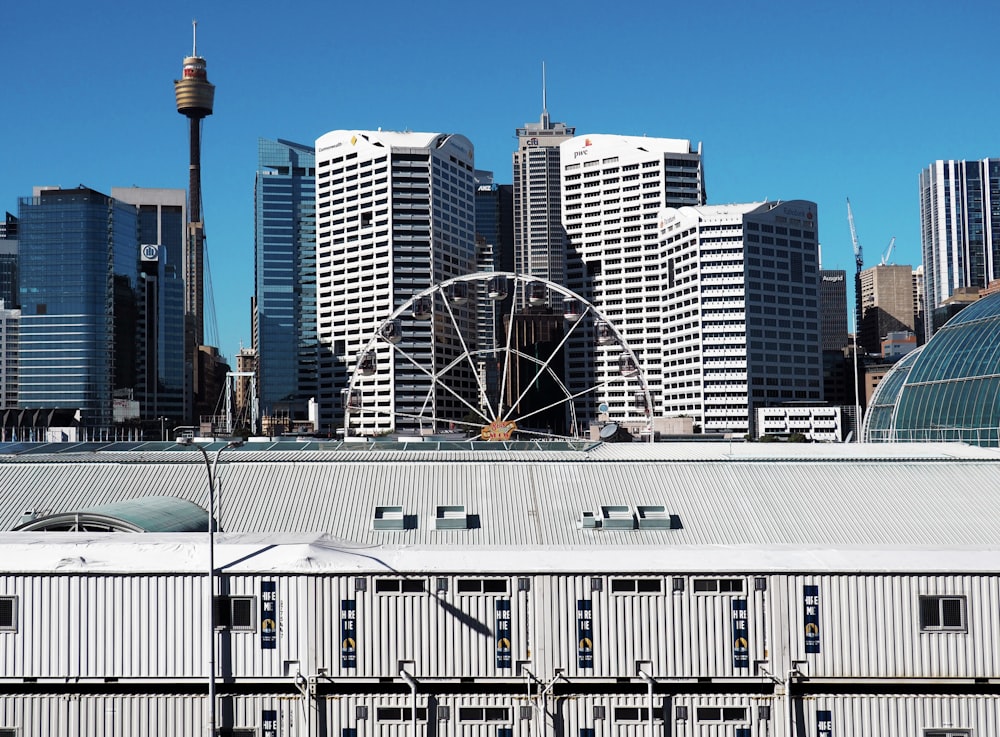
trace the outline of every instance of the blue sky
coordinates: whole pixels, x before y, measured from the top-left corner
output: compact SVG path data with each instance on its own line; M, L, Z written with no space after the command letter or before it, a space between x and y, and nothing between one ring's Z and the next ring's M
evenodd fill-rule
M608 133L690 139L702 143L710 204L801 198L818 202L824 267L854 270L845 200L850 198L867 265L875 265L894 235L893 263L920 264L918 174L934 159L1000 157L995 45L989 41L1000 20L1000 4L993 2L913 2L765 3L729 1L523 4L512 2L263 3L258 0L160 3L59 1L12 4L3 11L4 109L0 126L0 207L16 213L17 201L36 185L87 186L109 193L112 186L187 187L187 125L175 109L172 85L191 49L191 20L198 19L198 49L216 89L215 113L203 128L203 198L220 349L230 358L250 340L249 304L253 288L253 181L259 136L308 143L329 130L344 128L456 132L468 136L476 146L476 164L510 183L515 128L541 115L541 62L547 63L549 114L583 134Z

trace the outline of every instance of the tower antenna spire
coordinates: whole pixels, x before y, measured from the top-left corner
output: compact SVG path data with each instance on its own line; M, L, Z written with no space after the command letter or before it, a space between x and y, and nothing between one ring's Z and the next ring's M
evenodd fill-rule
M546 73L546 68L544 60L542 66L542 111L540 123L542 129L547 130L550 128L550 120L547 108L547 96Z
M197 21L196 19L192 21L193 31L193 47L192 56L197 58Z
M544 60L542 63L542 100L543 114L547 114L547 100L546 77L546 68Z

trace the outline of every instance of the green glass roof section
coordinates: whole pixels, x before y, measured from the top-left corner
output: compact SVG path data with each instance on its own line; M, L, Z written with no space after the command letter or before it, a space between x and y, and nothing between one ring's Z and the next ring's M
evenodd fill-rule
M14 529L21 531L33 530L52 531L167 532L204 532L208 530L209 513L201 507L189 501L175 497L159 496L137 498L79 510L49 514L42 516L26 515Z

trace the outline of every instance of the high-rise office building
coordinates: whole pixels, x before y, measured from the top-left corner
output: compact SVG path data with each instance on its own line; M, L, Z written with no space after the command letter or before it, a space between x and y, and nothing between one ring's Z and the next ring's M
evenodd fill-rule
M139 239L136 208L82 186L76 189L36 189L33 196L19 199L20 279L19 293L21 309L18 405L23 408L79 408L81 424L94 428L111 426L113 419L113 400L117 390L132 391L136 384L138 312L136 294Z
M338 130L323 135L316 141L317 263L318 405L320 432L338 430L342 421L342 395L379 323L420 292L453 277L474 271L475 257L474 153L471 141L460 135L430 133ZM431 375L449 364L461 352L461 341L443 314L435 313L422 320L410 314L401 315L402 344L419 364L414 365L382 342L376 346L371 373L360 386L362 410L352 414L352 432L369 433L422 429L417 418L426 414L426 404L432 404L435 423L459 420L468 410L458 397L476 405L478 389L474 371L463 365L451 374L448 392L434 385ZM455 309L455 319L463 340L475 345L474 304Z
M907 265L878 265L860 272L862 315L858 336L858 346L868 354L881 354L881 343L889 333L904 332L916 333L913 293L913 268Z
M513 186L495 183L493 171L475 170L474 178L476 188L475 195L476 270L481 272L494 271L515 272L514 261L513 216ZM505 345L504 322L503 317L509 313L511 296L503 300L479 299L477 315L477 349L483 351ZM490 354L483 352L478 357L478 368L486 395L480 402L481 407L497 406L502 358L498 353Z
M846 271L841 269L819 269L819 301L823 370L823 392L825 401L831 405L850 406L855 405L855 387L852 348L848 331L847 284Z
M991 280L1000 278L1000 159L972 160L937 160L920 173L920 209L925 298L924 310L925 340L929 340L940 325L935 322L934 313L960 288L985 288Z
M704 432L754 433L755 409L790 402L815 404L823 400L818 281L817 211L814 202L798 201L691 207L664 210L659 228L661 252L665 265L660 306L661 327L663 412L668 416L689 415Z
M8 309L16 308L18 304L17 288L18 276L18 234L17 218L7 211L4 222L0 223L0 300L4 301Z
M257 356L258 387L261 411L266 418L280 413L292 419L305 419L309 401L316 393L316 231L315 208L315 155L313 147L282 140L260 139L258 143L258 165L255 181L255 213L253 349Z
M842 352L849 342L848 337L846 284L846 270L839 270L819 269L819 289L822 341L823 350Z
M111 192L114 200L132 205L137 209L139 250L137 334L138 359L134 397L139 403L140 416L148 429L179 426L191 415L192 388L184 357L185 343L183 262L187 228L185 213L186 192L181 189L161 189L130 187L114 187Z
M518 150L513 153L514 269L517 273L546 279L561 285L565 285L566 238L562 220L560 191L561 173L561 144L575 136L575 128L551 120L545 104L543 91L543 110L538 123L529 123L517 130Z
M912 275L913 293L913 303L915 330L917 337L917 344L922 346L925 342L925 307L924 268L922 264L914 270Z
M568 239L566 286L592 303L617 327L638 358L652 394L652 417L662 416L664 391L662 343L664 287L671 261L664 256L659 234L660 215L664 208L704 204L705 190L700 148L693 147L689 140L599 135L575 137L561 144L562 177L561 188L563 219ZM607 404L609 421L629 420L636 412L626 388L609 386L619 371L615 348L593 348L593 340L579 336L568 343L567 378L571 385L608 386L607 390L585 394L577 400L576 421L584 426L596 420L598 407Z
M0 409L9 409L18 407L18 377L20 309L9 308L5 300L0 299Z

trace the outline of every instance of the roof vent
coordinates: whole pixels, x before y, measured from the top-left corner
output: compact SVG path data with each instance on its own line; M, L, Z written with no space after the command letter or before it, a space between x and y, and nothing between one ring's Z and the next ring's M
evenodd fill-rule
M389 505L387 506L376 506L374 512L373 529L378 530L406 530L406 521L402 506Z
M582 511L581 514L580 525L581 529L593 529L598 528L599 524L593 511Z
M663 505L637 505L638 525L640 529L673 529L671 516L667 514Z
M625 505L607 505L601 507L601 525L603 529L628 529L630 530L635 528L635 518L629 506Z
M464 505L441 505L436 508L435 525L436 529L441 530L468 529L468 517L466 513Z

